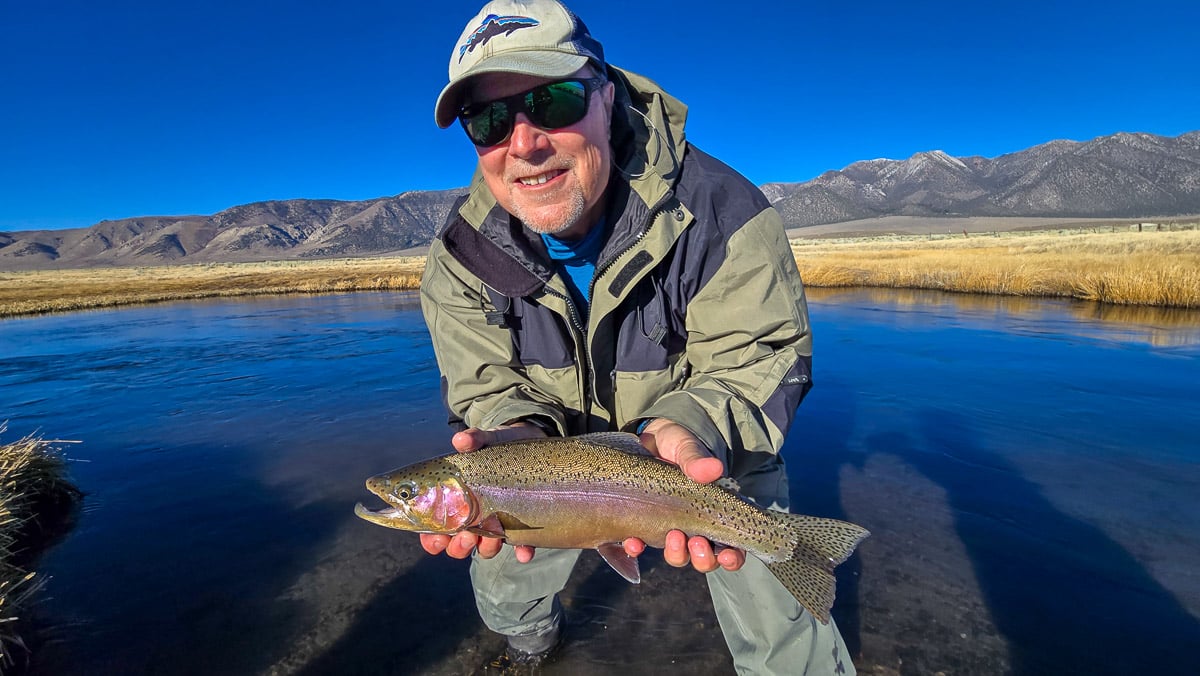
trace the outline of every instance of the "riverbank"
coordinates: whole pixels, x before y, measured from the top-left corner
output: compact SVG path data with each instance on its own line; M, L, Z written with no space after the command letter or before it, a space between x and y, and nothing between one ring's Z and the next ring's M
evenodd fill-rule
M1062 297L1125 305L1200 308L1200 231L1196 223L1164 231L1073 229L1053 231L874 236L827 239L793 238L792 248L805 283L811 287L889 287L1019 296ZM0 272L0 317L222 296L418 289L424 258L420 256L352 259Z
M813 287L876 287L941 290L954 292L1039 297L1061 297L1124 305L1200 308L1200 230L1193 224L1173 231L1123 231L1063 230L1059 231L830 239L792 239L791 244L805 283Z
M158 302L216 297L303 293L328 293L373 290L406 290L418 288L425 256L186 265L126 268L101 268L0 272L0 317L92 309Z
M20 621L30 599L41 585L42 579L27 570L30 560L43 549L48 533L55 532L80 495L77 489L67 481L65 463L59 452L51 443L35 437L26 437L18 441L0 445L0 674L13 665L26 648L20 636ZM0 432L4 432L4 425L0 424Z

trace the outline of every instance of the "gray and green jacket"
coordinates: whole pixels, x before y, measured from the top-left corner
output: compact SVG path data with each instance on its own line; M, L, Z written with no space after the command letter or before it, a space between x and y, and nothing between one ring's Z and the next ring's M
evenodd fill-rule
M664 417L689 428L738 477L759 463L743 451L779 451L797 406L811 384L811 336L802 284L778 215L758 189L735 171L684 141L685 106L644 77L609 66L609 76L616 86L613 120L614 171L608 187L607 221L612 231L595 269L588 312L582 312L546 255L541 239L500 207L477 172L469 193L458 201L431 249L421 286L422 305L442 375L442 390L452 426L488 428L523 419L537 419L565 435L608 430L634 430L642 419Z

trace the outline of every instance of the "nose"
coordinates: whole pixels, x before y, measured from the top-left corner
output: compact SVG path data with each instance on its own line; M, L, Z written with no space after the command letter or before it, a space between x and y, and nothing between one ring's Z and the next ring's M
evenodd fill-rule
M519 157L528 157L549 147L549 140L546 131L533 124L524 113L518 113L513 123L513 128L509 141L509 153Z

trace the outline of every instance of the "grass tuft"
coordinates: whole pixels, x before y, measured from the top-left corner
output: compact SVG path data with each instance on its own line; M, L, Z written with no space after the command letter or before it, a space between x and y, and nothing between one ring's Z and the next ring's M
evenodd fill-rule
M25 652L26 647L17 630L22 611L27 608L31 598L42 585L43 579L24 569L24 561L37 549L35 536L53 528L77 503L81 494L66 478L65 462L58 448L51 442L31 436L0 446L0 673L15 664L15 658ZM0 423L0 434L6 427Z

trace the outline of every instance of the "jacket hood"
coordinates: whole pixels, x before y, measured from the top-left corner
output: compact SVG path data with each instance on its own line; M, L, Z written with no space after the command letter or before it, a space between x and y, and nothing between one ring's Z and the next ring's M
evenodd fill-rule
M608 70L609 78L616 86L613 108L612 142L617 154L613 160L617 168L631 183L649 174L656 174L669 184L673 184L678 175L685 147L686 105L663 90L657 83L640 75L609 65Z

